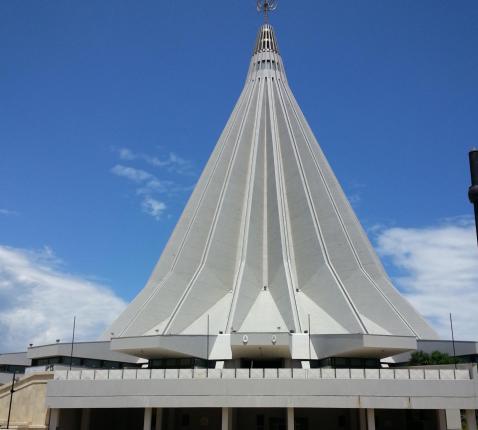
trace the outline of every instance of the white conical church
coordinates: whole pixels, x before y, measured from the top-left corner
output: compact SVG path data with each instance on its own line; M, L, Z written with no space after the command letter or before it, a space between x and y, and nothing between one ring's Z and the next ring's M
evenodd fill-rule
M311 335L348 335L353 334L399 336L433 339L437 334L392 285L290 90L272 25L264 24L260 28L243 91L184 211L147 285L105 334L114 338L172 335L214 335L236 333L307 333ZM125 343L115 340L116 346L126 351Z

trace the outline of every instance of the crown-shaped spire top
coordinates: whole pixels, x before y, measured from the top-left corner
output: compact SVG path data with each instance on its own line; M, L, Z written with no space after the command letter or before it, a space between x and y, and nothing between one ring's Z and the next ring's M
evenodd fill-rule
M270 24L263 24L260 28L257 37L254 52L255 55L261 52L273 52L278 54L279 52L277 41L273 28Z

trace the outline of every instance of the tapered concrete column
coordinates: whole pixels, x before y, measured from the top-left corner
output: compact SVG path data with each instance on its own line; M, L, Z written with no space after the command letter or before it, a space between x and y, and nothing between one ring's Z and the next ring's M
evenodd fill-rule
M460 410L456 409L447 409L446 412L446 429L449 430L461 430L462 428L461 421L461 417Z
M474 410L466 410L465 412L467 425L467 429L470 430L477 430L476 411Z
M81 420L81 427L80 425L81 430L89 430L90 424L91 409L82 409Z
M359 429L362 430L367 430L367 420L366 409L359 409Z
M222 430L232 430L232 408L228 408L224 407L222 409Z
M151 430L152 416L152 408L145 408L144 413L144 421L143 430Z
M60 409L50 409L49 428L49 430L56 430L59 426Z
M290 407L288 408L287 409L287 430L294 430L295 426L294 412L294 408Z
M163 409L161 408L157 408L156 411L156 417L155 426L155 430L161 430L162 425Z
M374 409L367 409L366 411L367 418L368 430L375 430L375 414Z

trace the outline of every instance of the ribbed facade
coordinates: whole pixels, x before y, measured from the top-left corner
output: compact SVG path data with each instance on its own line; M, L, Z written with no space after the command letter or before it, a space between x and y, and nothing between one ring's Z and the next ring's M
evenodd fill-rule
M361 333L412 336L431 339L438 337L433 330L392 285L303 115L289 87L273 29L266 23L260 29L243 91L155 269L146 286L107 332L117 337L163 334L193 334L243 332L303 332L309 329L315 334Z

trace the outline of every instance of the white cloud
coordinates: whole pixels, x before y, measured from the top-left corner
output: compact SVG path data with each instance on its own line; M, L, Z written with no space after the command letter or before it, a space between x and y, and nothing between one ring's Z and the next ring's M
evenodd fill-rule
M411 302L432 324L443 338L450 338L449 312L453 314L455 334L457 338L465 340L478 340L478 320L477 316L478 294L478 252L474 225L468 220L461 218L447 219L444 224L423 228L391 228L380 231L377 238L378 250L380 254L391 262L400 273L395 279L395 283Z
M161 219L167 207L164 199L171 198L175 198L182 193L191 191L192 186L186 186L175 180L159 178L154 174L139 168L128 166L121 164L116 164L111 170L112 174L128 179L136 184L136 194L142 198L141 203L143 212L152 216L157 220ZM191 162L180 157L176 154L171 152L163 159L143 153L136 153L127 148L121 148L116 150L120 159L131 162L135 162L143 161L151 166L158 167L169 172L177 175L192 174L192 166ZM155 198L156 195L162 195L161 201Z
M50 249L46 248L41 251L32 251L4 246L0 245L0 352L17 351L26 350L29 343L39 344L54 343L57 338L63 341L70 341L73 316L77 316L77 325L76 336L78 340L95 340L107 326L125 307L125 302L105 286L76 275L69 274L62 269L59 261Z
M192 162L179 156L173 152L169 152L165 157L158 157L143 153L136 153L127 148L120 148L118 152L120 159L129 161L134 160L141 160L155 167L164 168L169 171L181 175L194 175Z
M16 212L8 209L2 208L0 208L0 215L4 215L7 216L11 215L15 215L18 213Z
M118 152L119 154L120 159L125 160L129 160L127 161L133 160L136 158L135 154L130 150L126 148L120 148Z
M111 170L112 173L118 176L123 177L138 183L148 180L155 179L153 175L143 170L119 164L116 164Z
M144 212L152 216L158 220L159 220L166 209L167 205L163 202L155 199L150 196L145 196L142 202L142 207Z

